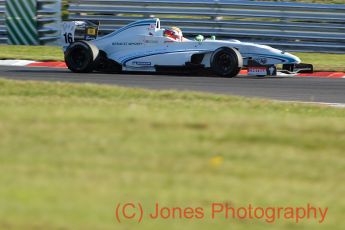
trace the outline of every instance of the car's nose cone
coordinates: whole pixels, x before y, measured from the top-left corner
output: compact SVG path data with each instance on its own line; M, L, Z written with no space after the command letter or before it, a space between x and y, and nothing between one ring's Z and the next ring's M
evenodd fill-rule
M301 59L298 57L294 55L289 53L285 53L285 55L289 60L291 63L292 64L297 64L301 63Z

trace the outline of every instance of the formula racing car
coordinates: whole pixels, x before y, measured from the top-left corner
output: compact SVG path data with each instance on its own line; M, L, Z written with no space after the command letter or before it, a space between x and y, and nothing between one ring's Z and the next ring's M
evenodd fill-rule
M271 76L277 75L276 64L283 64L283 70L289 73L299 71L312 71L312 65L300 64L301 60L297 57L289 53L264 45L242 42L235 40L216 40L214 36L205 40L201 34L194 39L186 39L179 28L174 27L162 29L158 17L134 22L109 34L98 38L99 23L83 21L64 22L62 26L62 41L64 49L65 61L68 67L72 72L83 73L98 71L112 73L119 73L124 71L151 72L208 70L219 76L226 77L236 77L242 68L248 68L248 75ZM77 32L82 27L83 36L78 36Z

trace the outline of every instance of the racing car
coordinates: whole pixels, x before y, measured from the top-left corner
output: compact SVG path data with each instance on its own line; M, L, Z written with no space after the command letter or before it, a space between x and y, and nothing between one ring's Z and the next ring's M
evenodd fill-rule
M62 26L62 41L64 49L65 62L70 70L77 73L86 73L96 71L111 73L129 72L154 72L177 71L189 71L208 70L221 77L236 77L242 68L247 68L250 75L264 76L268 75L272 76L277 75L276 65L283 64L283 70L289 73L299 71L312 71L312 65L302 64L299 58L291 54L268 46L234 40L216 40L214 36L205 39L201 34L194 39L188 39L184 37L182 32L178 27L162 28L159 18L150 18L131 23L105 36L98 37L99 23L83 21L64 22ZM85 33L78 37L77 32L81 28Z

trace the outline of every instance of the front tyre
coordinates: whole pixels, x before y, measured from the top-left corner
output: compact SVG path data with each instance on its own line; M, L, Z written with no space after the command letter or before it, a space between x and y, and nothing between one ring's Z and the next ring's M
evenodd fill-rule
M94 45L89 42L85 41L79 41L70 45L67 49L65 53L65 61L67 66L72 72L79 73L88 73L93 71L97 65L97 63L99 59L99 49Z
M213 72L219 76L224 77L230 77L228 78L234 77L238 75L243 66L243 59L241 55L238 50L227 47L222 47L214 51L214 52L211 58L211 68Z

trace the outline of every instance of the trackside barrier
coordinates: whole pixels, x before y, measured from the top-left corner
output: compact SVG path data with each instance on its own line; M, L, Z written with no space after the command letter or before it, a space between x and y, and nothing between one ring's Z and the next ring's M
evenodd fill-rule
M2 44L7 43L7 31L5 23L5 0L0 0L0 44Z
M42 44L57 44L57 40L60 38L61 14L61 0L38 0L37 11L38 32L39 34L39 43Z
M61 0L0 0L0 43L5 43L17 45L25 45L54 44L59 36L60 32L61 16Z
M292 51L311 51L324 52L345 53L345 5L309 4L290 2L264 2L248 0L191 0L187 1L179 0L69 0L69 20L99 20L101 24L100 30L101 34L107 34L133 21L149 17L161 17L162 26L179 26L187 37L191 37L201 34L208 36L215 35L219 38L226 39L236 39L270 45L279 48Z
M37 1L35 0L6 0L6 23L8 34L8 40L9 44L22 45L38 45L38 36L36 15L37 13L37 7L36 9Z

